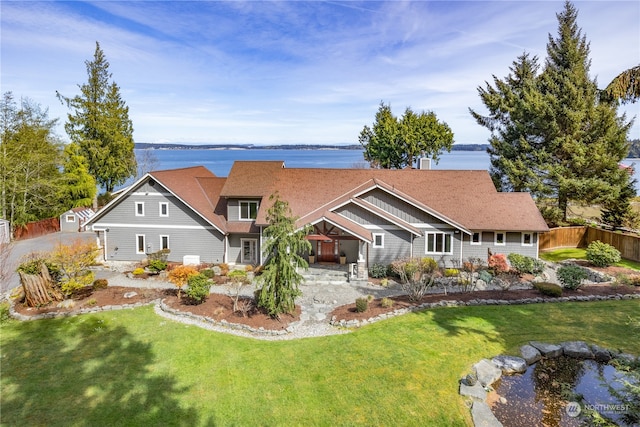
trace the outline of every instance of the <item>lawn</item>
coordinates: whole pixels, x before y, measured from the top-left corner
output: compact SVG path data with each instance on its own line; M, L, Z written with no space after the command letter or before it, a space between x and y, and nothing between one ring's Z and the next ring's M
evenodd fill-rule
M539 254L540 258L550 262L558 262L569 259L586 259L586 250L583 248L563 248L542 252ZM640 263L626 259L621 259L621 261L613 265L623 267L635 270L640 270Z
M42 321L4 323L0 329L1 359L1 425L93 426L112 425L248 426L253 425L375 425L470 426L470 414L458 392L458 380L480 359L502 353L517 354L519 346L531 340L555 342L580 339L640 355L640 333L629 324L630 317L636 318L640 304L634 300L527 305L443 308L409 314L364 327L349 334L289 341L263 341L217 333L161 318L150 307Z

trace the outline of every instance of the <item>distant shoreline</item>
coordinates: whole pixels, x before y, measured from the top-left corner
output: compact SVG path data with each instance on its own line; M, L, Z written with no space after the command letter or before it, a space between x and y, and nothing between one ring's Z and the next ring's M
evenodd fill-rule
M168 143L135 143L135 149L175 150L192 150L196 149L203 150L362 150L362 146L358 144L350 145L301 144L258 145L248 144L204 144L200 145L190 144ZM484 151L488 148L488 144L460 144L453 146L452 151Z

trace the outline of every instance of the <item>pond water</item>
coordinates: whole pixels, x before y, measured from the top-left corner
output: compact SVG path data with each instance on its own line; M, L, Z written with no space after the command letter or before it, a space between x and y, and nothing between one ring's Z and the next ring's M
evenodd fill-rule
M593 360L579 360L567 357L542 360L528 367L527 371L521 375L503 376L494 386L497 394L492 408L495 415L505 426L524 426L570 427L584 425L585 409L592 409L619 425L628 426L623 419L626 406L611 395L610 388L619 391L622 387L621 379L626 378L625 374L617 370L611 365L599 363ZM571 406L581 398L583 399L579 413Z

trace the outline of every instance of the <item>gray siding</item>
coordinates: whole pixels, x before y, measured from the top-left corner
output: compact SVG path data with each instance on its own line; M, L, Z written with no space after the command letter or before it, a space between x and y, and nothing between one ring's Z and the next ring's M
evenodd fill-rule
M178 199L167 192L158 184L151 186L145 183L133 192L122 199L94 224L94 228L103 229L108 228L106 260L131 261L144 259L146 255L136 253L136 235L144 234L148 252L154 252L160 249L160 235L169 236L170 261L181 262L184 255L199 255L201 262L214 263L223 261L224 247L224 236L216 229ZM136 205L139 201L144 203L144 216L136 216ZM160 216L160 203L168 203L168 216Z
M386 228L384 229L372 229L372 233L379 233L384 234L384 248L374 248L372 244L367 246L369 266L377 263L387 265L395 260L411 256L411 244L412 234L406 230Z
M432 228L422 228L423 235L415 238L413 242L413 257L427 257L432 258L438 262L442 266L448 267L455 266L460 259L460 252L462 243L461 239L463 235L459 230L442 225ZM435 254L426 252L427 247L426 242L426 233L430 233L433 232L451 234L451 254Z
M367 193L360 197L364 200L407 222L412 224L423 223L431 223L435 220L432 216L409 204L400 200L396 197L379 189L375 189Z
M484 259L486 261L489 249L494 254L504 254L508 256L511 253L517 253L536 258L538 255L538 233L532 233L533 241L533 246L528 246L522 245L522 234L519 232L506 232L506 245L496 245L495 242L494 232L485 230L482 234L482 241L480 245L471 245L471 236L464 235L464 260L471 257Z
M240 221L240 201L247 201L258 202L260 207L261 199L257 198L258 199L248 198L244 198L240 199L229 199L227 202L227 221Z
M238 264L242 262L242 256L241 252L242 248L241 244L243 239L252 239L257 240L257 261L260 262L261 247L260 246L260 236L257 234L230 234L228 240L228 257L227 261L230 263L238 263Z
M384 225L389 223L379 216L374 214L367 210L356 205L350 204L351 205L344 206L339 209L335 210L336 213L341 215L359 224L372 225Z

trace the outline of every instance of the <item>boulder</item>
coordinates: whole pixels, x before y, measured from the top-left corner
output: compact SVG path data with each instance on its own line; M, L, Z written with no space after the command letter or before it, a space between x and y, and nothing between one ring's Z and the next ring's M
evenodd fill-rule
M605 363L610 361L612 357L612 356L609 350L594 344L590 346L593 353L593 355L596 361Z
M460 383L468 386L472 386L476 384L477 382L477 377L471 374L469 374L464 377L460 379Z
M563 354L563 350L561 346L553 344L537 342L533 341L529 344L537 349L543 357L549 358L553 358L561 356Z
M487 391L478 383L471 385L467 385L461 382L460 385L459 394L463 396L471 397L471 398L476 400L485 401L487 395Z
M497 367L487 359L483 359L474 365L473 364L473 369L479 382L483 387L488 386L492 384L500 378L502 374L502 370Z
M475 401L472 406L471 412L474 426L479 427L501 427L503 426L495 416L492 412L490 408L487 403Z
M124 298L129 299L134 297L138 295L137 292L133 291L129 291L129 292L124 293Z
M594 356L589 346L585 342L581 341L570 341L561 343L563 349L563 353L567 356L575 358L584 359L593 359Z
M508 375L516 373L522 373L526 371L527 367L527 363L525 359L520 357L505 355L500 355L492 358L492 363L497 367L501 369L503 374L507 374Z
M528 365L530 365L536 362L541 359L542 355L536 348L528 344L521 347L520 350L522 357Z

